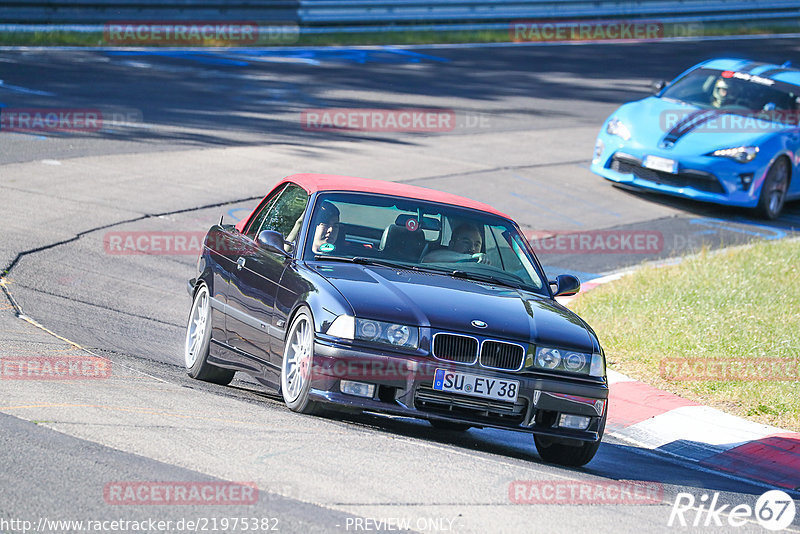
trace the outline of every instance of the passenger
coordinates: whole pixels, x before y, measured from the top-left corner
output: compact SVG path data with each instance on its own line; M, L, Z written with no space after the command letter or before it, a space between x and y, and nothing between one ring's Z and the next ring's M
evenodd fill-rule
M470 223L463 223L454 230L447 248L443 249L435 250L425 255L422 262L457 262L476 261L479 263L489 264L490 262L486 254L481 252L482 246L482 236L477 226Z

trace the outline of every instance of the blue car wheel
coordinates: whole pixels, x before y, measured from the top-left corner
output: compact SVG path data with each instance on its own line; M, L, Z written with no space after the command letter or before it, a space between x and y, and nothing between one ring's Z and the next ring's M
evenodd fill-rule
M773 220L779 216L785 202L789 181L789 165L786 158L780 157L772 166L769 171L762 187L759 202L758 209L761 215L768 219Z

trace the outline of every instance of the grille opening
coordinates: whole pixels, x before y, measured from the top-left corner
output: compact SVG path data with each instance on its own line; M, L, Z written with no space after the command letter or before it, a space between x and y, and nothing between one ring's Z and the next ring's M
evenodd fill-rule
M462 363L474 363L476 359L478 351L478 340L474 338L466 336L446 333L438 333L434 335L433 344L433 355L439 359Z
M516 403L484 399L445 392L437 391L426 385L422 385L417 389L414 400L415 407L429 412L453 415L472 421L511 426L517 426L524 421L527 409L527 400L521 396Z
M546 427L550 428L554 426L556 422L558 416L558 412L554 411L538 410L535 415L535 421L537 426Z
M480 362L482 366L507 370L516 370L521 367L525 356L525 350L519 345L497 341L490 341L486 340L481 349Z
M397 388L390 386L378 385L378 399L382 402L393 403L396 401L397 393Z
M714 193L725 194L725 190L714 175L700 171L687 170L676 174L653 170L642 166L638 160L631 158L615 155L612 160L611 169L623 174L632 174L641 179L676 187L691 187L698 190Z

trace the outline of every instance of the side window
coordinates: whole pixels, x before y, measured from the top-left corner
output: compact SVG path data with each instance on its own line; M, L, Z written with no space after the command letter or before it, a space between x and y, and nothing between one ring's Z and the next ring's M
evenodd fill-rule
M280 189L273 192L262 204L258 211L250 222L244 234L254 240L255 240L264 219L271 208L275 204L276 200L280 197L282 192L286 190L287 185L283 185Z
M273 230L279 232L285 237L289 236L298 220L302 217L309 199L307 192L299 186L290 183L281 193L277 199L267 212L256 235L262 231L267 230Z

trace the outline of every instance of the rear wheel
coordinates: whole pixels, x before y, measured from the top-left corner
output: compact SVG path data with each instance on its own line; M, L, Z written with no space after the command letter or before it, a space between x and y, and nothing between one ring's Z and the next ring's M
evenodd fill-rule
M313 369L314 327L310 312L303 308L295 316L288 331L282 364L281 381L281 393L286 404L291 410L301 413L310 414L319 412L318 404L309 399L309 394Z
M758 209L761 216L771 220L775 219L779 216L785 202L789 181L789 165L788 160L784 157L780 157L772 166L769 170L762 186L759 200Z
M196 379L222 385L228 385L233 378L235 371L214 366L207 361L209 351L212 328L210 297L209 291L206 285L202 284L195 293L187 327L185 343L185 365L188 375Z

